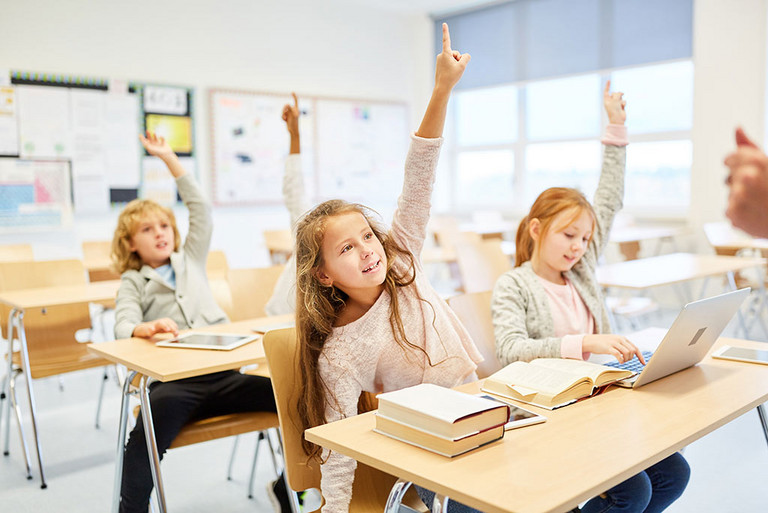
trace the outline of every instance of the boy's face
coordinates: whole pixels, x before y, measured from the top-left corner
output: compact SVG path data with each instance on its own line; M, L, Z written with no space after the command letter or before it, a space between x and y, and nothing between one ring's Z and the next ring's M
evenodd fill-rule
M130 240L130 249L138 254L144 264L154 268L170 263L170 257L174 249L175 236L173 227L168 217L159 213L152 213L143 218L139 223Z
M383 247L364 216L357 211L329 217L326 223L322 246L323 265L318 269L317 278L326 286L335 286L351 296L358 292L379 290L386 278L387 258Z

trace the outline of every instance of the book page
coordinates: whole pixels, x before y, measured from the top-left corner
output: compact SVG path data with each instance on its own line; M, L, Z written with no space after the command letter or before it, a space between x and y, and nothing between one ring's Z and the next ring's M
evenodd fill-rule
M560 358L541 358L529 362L533 365L570 373L574 375L588 378L595 385L632 375L632 372L584 361Z
M487 379L503 383L508 386L512 386L516 391L520 389L520 393L524 395L527 389L536 390L545 394L553 396L572 387L584 379L570 372L565 372L554 367L531 365L533 364L519 361L514 362Z

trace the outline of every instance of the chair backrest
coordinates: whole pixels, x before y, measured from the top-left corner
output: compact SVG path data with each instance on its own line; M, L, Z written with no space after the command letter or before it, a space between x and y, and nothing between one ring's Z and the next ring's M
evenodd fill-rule
M470 244L458 244L455 249L459 270L461 275L464 293L469 293L487 291L492 289L497 279L505 272L512 269L512 262L502 249L501 240L495 239L489 239Z
M280 264L272 267L258 268L230 269L227 275L231 296L232 308L231 320L235 321L266 316L265 307L273 292L278 279L285 266Z
M485 360L478 365L477 371L478 377L482 379L503 368L496 356L495 343L490 304L492 291L483 292L457 295L448 299L447 302L457 315L469 333Z
M295 244L295 240L290 229L284 229L282 230L267 230L263 231L264 243L269 252L272 263L277 264L285 263L290 257L293 252Z
M83 241L81 245L84 260L94 260L106 258L109 259L111 252L111 248L112 242L108 240L100 240L98 241Z
M0 262L0 290L7 291L56 286L77 285L86 283L86 276L84 267L80 260L53 260L51 261L34 261Z
M88 353L86 346L75 339L75 331L91 328L91 321L88 303L54 306L41 309L26 309L23 319L29 352L30 364L30 373L33 378L39 378L108 364L109 363ZM61 260L57 261L17 262L0 263L0 290L9 291L22 289L85 284L85 271L82 263L78 260ZM3 305L0 309L0 322L6 330L7 326L8 307Z
M111 254L111 241L102 240L100 241L83 241L81 245L82 249L84 264L88 272L90 282L119 279L121 275L112 269Z
M29 261L34 259L33 250L31 244L15 244L11 245L0 245L0 262L13 261Z
M285 471L288 484L293 491L300 491L320 487L321 472L319 461L309 460L302 447L303 432L296 416L298 396L296 378L299 374L296 328L289 328L280 330L269 331L264 337L263 344L269 367L283 440L283 453L285 461ZM383 511L389 492L396 481L395 477L358 462L354 478L353 493L349 508L350 513L370 513ZM416 511L426 511L423 505L412 487L402 502ZM376 399L364 393L359 400L358 410L368 410L376 405Z
M301 491L313 488L320 488L320 463L314 460L309 460L302 446L303 431L296 415L297 410L296 405L300 398L297 393L297 377L300 371L299 366L296 332L295 327L281 330L268 331L263 338L263 344L270 371L272 383L283 439L286 478L291 489Z
M213 250L208 253L206 268L206 272L209 279L214 279L218 278L222 279L226 279L227 273L229 269L227 258L225 252L220 250Z

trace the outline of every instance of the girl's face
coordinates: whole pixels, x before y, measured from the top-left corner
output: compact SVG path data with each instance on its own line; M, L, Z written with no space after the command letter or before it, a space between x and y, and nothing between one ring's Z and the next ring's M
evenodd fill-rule
M571 269L583 255L587 248L593 230L593 219L589 211L584 211L574 220L569 224L565 224L572 213L567 211L558 215L553 221L548 232L542 237L540 233L540 224L538 219L531 220L531 236L538 242L538 251L536 255L539 266L545 272L559 275Z
M322 244L322 253L323 263L318 269L316 277L325 286L334 285L351 297L356 298L363 294L379 294L386 277L387 258L383 247L364 216L358 212L349 212L327 218L325 225L325 231Z
M143 263L153 268L169 263L171 254L174 250L175 234L171 223L167 216L157 213L148 215L140 221L130 241L130 249L138 254Z

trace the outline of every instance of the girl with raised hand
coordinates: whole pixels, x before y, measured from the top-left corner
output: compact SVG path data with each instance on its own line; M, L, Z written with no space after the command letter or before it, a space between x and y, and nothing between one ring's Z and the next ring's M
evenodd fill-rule
M378 222L368 208L340 200L326 201L313 209L298 223L296 246L297 274L297 304L296 315L300 367L299 416L304 429L358 414L358 400L363 392L377 393L394 390L426 382L451 387L476 379L475 368L482 357L456 316L428 283L419 259L426 234L432 192L447 106L452 89L462 76L471 56L452 50L448 28L444 23L442 52L437 57L435 83L432 95L419 129L411 138L411 146L406 160L403 190L389 232ZM323 513L347 511L351 496L356 460L303 441L308 456L321 458L321 491L325 501Z
M602 170L593 205L577 189L554 187L541 193L519 226L516 239L516 267L499 278L494 288L491 305L498 358L503 365L519 360L529 361L539 357L585 359L592 353L613 355L622 363L637 356L644 365L643 356L636 346L623 336L611 334L608 316L595 271L598 259L606 244L615 214L622 208L627 140L625 102L621 92L611 92L609 80L604 89L604 104L609 122L603 139L604 149ZM688 482L690 470L682 454L676 453L588 502L582 509L582 513L613 512L661 512L682 494Z

